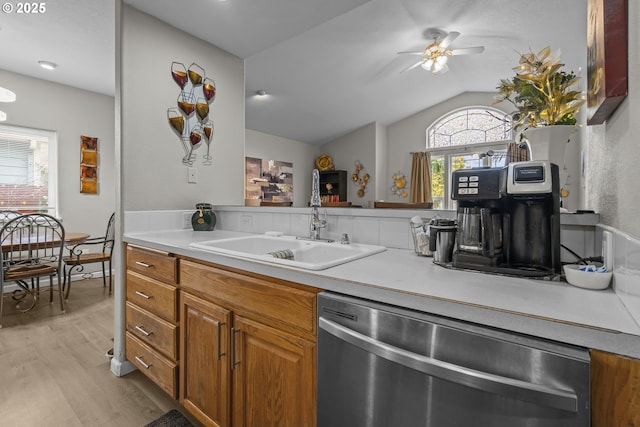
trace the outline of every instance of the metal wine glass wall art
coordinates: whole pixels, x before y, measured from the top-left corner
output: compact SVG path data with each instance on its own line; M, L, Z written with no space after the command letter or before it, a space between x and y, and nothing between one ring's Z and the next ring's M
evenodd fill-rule
M214 101L216 93L216 85L212 78L206 77L204 69L195 63L191 64L188 69L182 63L173 62L171 66L171 75L175 83L181 88L177 98L177 107L167 108L167 117L169 124L178 137L183 147L185 154L182 160L184 165L192 166L196 159L194 151L201 146L203 141L206 145L206 153L203 157L203 165L212 165L212 158L210 151L210 145L212 141L214 129L213 121L209 118L210 104Z

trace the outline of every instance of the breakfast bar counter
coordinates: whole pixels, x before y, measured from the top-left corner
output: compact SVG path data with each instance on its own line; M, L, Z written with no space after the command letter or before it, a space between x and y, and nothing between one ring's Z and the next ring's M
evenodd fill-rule
M419 257L411 250L390 248L381 253L323 270L313 271L212 253L190 247L191 243L246 235L250 233L219 230L208 232L185 230L167 230L124 234L124 242L199 260L348 295L511 331L636 358L640 358L640 326L612 289L595 291L573 287L565 282L517 278L465 271L447 269L433 264L431 258Z

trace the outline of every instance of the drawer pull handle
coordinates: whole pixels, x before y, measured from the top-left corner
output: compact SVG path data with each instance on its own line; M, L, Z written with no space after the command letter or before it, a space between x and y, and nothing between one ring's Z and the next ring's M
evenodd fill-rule
M150 299L153 297L147 295L142 292L138 291L134 292L139 296L145 299Z
M144 335L148 337L148 336L152 335L152 332L148 332L141 326L137 326L137 325L133 328L135 329Z
M150 268L151 266L151 265L140 261L136 261L136 265L146 268Z
M217 353L217 360L220 360L222 356L226 355L226 352L224 353L221 352L221 338L222 326L226 324L223 322L218 322L217 325L217 344L218 348Z
M136 361L138 361L145 369L149 369L152 365L145 363L142 357L136 356L135 357Z

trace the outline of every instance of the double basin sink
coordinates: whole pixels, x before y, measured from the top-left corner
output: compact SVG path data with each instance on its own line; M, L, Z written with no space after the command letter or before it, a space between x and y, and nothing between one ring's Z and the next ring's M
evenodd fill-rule
M387 250L382 246L359 244L342 244L338 242L332 242L298 239L294 236L276 235L269 235L265 234L221 239L191 243L190 247L215 253L273 264L278 264L310 270L321 270L363 258Z

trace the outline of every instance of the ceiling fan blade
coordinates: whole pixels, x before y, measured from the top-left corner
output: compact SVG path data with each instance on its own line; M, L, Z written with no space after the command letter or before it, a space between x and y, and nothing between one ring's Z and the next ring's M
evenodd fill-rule
M400 51L402 52L397 52L397 54L405 54L418 55L422 55L423 53L423 51Z
M482 53L484 50L484 46L478 46L476 47L460 48L451 50L451 55L462 55L471 54Z
M411 70L417 67L423 63L423 61L421 60L417 62L406 68L399 73L403 73Z
M442 49L446 49L460 34L461 33L453 31L449 33L445 36L443 40L438 43L439 45Z

